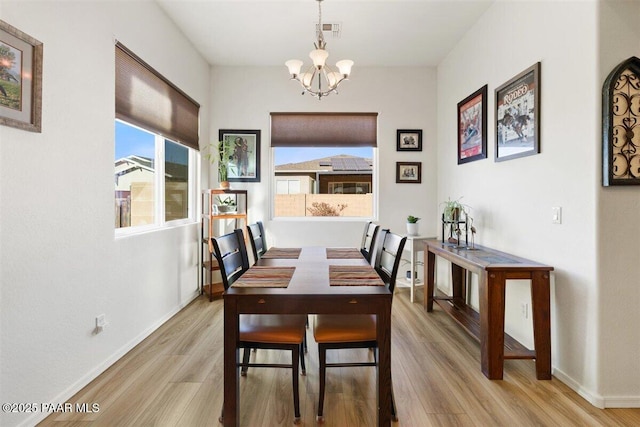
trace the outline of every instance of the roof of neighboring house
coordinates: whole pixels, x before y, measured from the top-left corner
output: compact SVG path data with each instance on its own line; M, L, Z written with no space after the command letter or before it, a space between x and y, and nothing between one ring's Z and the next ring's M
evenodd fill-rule
M275 166L275 172L337 172L372 172L372 159L367 159L360 157L348 155L339 155L295 163L291 163Z
M154 166L153 159L151 159L134 155L129 155L129 156L115 160L116 169L119 165L124 167L116 170L116 176L121 176L134 171L138 169L153 172L155 171ZM170 162L165 162L165 177L171 180L177 180L182 181L188 179L188 167L187 165Z

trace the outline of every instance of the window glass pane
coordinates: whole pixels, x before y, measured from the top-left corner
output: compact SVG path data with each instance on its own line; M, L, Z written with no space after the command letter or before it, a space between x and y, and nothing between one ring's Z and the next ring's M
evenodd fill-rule
M373 165L374 147L273 147L275 179L274 210L276 217L330 216L352 217L373 217L373 200L372 187L374 170Z
M189 187L188 183L189 173L189 148L165 139L165 221L188 218L189 196Z
M116 121L115 126L115 227L118 228L150 224L155 223L155 135L120 121Z

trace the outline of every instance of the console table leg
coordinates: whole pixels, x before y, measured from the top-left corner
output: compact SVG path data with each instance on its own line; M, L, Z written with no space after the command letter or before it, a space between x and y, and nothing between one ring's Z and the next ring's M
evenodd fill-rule
M503 379L504 352L504 325L505 303L505 291L506 279L504 273L500 272L490 272L479 277L480 289L479 288L480 298L480 321L481 367L482 371L487 378L492 379Z
M546 271L537 271L532 273L532 281L531 285L532 299L533 328L536 359L536 376L538 380L551 380L551 356L550 315L550 274Z
M423 299L424 308L425 308L427 312L431 312L433 309L435 281L435 254L426 248L425 247L426 257L426 261L424 265L424 274L426 283L423 289L424 296Z

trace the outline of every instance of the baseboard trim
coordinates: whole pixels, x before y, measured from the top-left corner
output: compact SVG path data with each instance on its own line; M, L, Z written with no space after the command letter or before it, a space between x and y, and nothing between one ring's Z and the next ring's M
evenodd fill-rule
M166 322L194 300L201 294L197 289L194 293L183 302L174 308L137 336L123 346L115 352L103 362L85 375L57 396L50 400L50 402L66 402L121 358L155 331ZM26 427L33 426L42 421L50 415L49 413L37 413L21 422L17 427Z
M561 381L594 406L600 409L615 408L640 408L640 396L603 396L586 389L580 384L565 373L559 370L554 368L552 373L554 377Z

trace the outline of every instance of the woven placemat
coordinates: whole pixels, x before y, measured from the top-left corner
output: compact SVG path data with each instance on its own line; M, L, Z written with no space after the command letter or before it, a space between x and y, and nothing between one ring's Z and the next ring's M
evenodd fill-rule
M267 250L261 257L265 259L298 259L301 252L301 248L280 248L274 247Z
M283 267L261 266L253 266L242 275L237 281L232 284L232 287L248 287L271 288L275 287L280 288L287 288L295 271L295 267Z
M329 265L329 278L330 286L383 286L384 282L380 278L375 270L369 266Z
M326 255L327 259L359 259L364 258L362 254L359 249L355 248L326 248Z

